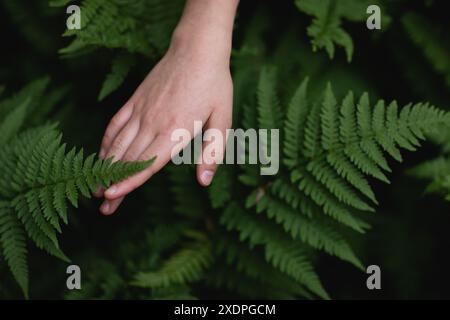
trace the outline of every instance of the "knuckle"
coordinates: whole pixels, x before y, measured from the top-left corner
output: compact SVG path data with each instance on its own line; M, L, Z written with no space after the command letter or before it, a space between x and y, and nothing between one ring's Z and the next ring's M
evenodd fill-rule
M112 147L111 149L113 154L124 149L124 142L122 138L118 137L113 143Z
M168 118L169 124L170 125L166 127L170 129L170 131L172 131L176 129L184 128L184 122L182 118L178 116L172 116Z
M133 161L134 161L139 158L138 157L137 153L134 151L126 151L128 152L124 155L123 160L128 162Z
M140 122L140 126L146 128L151 127L155 125L155 121L153 116L149 115L145 115L141 118Z
M116 115L112 117L109 123L109 127L113 127L114 128L119 126L120 124L120 119L118 115L116 113Z
M186 127L181 125L179 120L170 120L170 122L162 128L160 130L158 134L161 136L166 137L171 137L176 130L183 129Z
M173 132L178 129L177 127L173 126L165 126L159 133L160 136L165 137L171 137Z

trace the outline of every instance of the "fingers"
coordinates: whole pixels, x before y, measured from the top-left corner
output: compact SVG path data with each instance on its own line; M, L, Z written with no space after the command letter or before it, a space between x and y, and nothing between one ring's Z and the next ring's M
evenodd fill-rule
M170 135L166 134L159 134L146 150L143 152L137 160L141 161L150 159L156 156L154 163L147 169L141 172L136 175L114 185L104 192L105 198L112 200L117 199L131 192L146 182L150 177L161 169L171 158L171 152L177 145L177 143L172 141ZM181 146L179 146L180 150L181 152Z
M218 166L223 160L227 139L226 130L231 127L231 115L224 115L218 112L213 112L204 128L204 135L203 140L204 140L201 157L197 163L197 179L201 186L209 186L211 183Z
M99 158L103 160L106 156L113 142L119 133L123 128L127 124L131 117L134 109L133 103L127 102L114 116L110 121L108 125L102 140L99 154ZM94 197L100 198L103 197L104 188L100 188L95 192L93 193Z
M133 112L133 104L129 102L123 106L116 114L111 120L105 132L104 136L102 140L99 156L102 160L106 156L107 152L110 148L111 144L122 129L127 123L130 119Z
M120 205L124 199L124 197L119 198L114 200L105 200L103 203L100 208L100 212L104 215L110 215L114 213Z
M123 128L116 137L112 143L109 149L106 153L106 158L113 157L115 162L121 160L124 155L133 141L137 135L139 131L139 121L130 119L130 120Z
M153 134L143 128L137 135L132 142L128 148L124 153L121 159L123 161L137 161L141 155L145 150L151 142ZM110 215L114 213L120 205L124 199L123 196L116 199L110 200L106 199L100 208L101 213L105 215ZM105 196L104 190L100 190L101 196ZM118 155L122 154L122 150L117 153Z
M149 132L149 128L141 127L140 131L130 145L122 158L122 161L137 161L142 154L150 145L154 141L155 136L153 132Z
M106 158L113 157L115 162L121 160L127 151L129 147L133 142L139 131L139 122L129 119L129 121L116 136L114 140L110 145L109 149L106 152ZM115 212L123 200L123 198L112 201L104 201L99 210L105 215L110 215ZM104 190L100 189L94 193L94 196L99 197L105 196L104 194ZM132 159L128 160L132 162Z

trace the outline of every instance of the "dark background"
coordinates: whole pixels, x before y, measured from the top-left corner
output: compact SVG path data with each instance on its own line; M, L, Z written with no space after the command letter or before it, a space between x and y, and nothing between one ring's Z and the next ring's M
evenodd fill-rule
M438 148L426 143L419 153L404 153L405 162L392 164L391 185L373 184L381 206L369 219L374 227L366 236L358 238L355 250L364 263L380 265L382 273L382 290L369 291L366 287L366 275L353 267L338 260L324 255L317 270L332 298L369 299L450 298L450 261L448 257L450 216L449 205L439 196L424 194L425 183L407 175L407 169L438 154ZM5 85L8 93L12 93L30 81L44 75L51 75L53 87L67 86L69 91L64 105L54 113L60 121L66 140L73 144L82 145L89 151L96 152L108 120L134 90L153 65L146 60L134 69L124 85L115 93L99 104L96 99L101 84L110 66L111 53L105 50L71 59L60 59L57 50L68 44L69 40L62 38L66 16L64 10L48 8L46 1L15 1L1 0L0 5L0 36L2 45L0 52L0 84ZM387 100L396 99L400 104L425 100L445 109L450 107L450 95L442 80L430 71L426 76L417 73L416 84L407 79L401 60L430 69L420 52L415 49L404 33L399 18L405 10L418 10L437 23L448 24L449 18L444 1L436 1L432 7L425 6L424 1L394 1L389 7L392 23L382 34L371 35L364 24L345 23L344 27L353 36L355 52L351 65L347 63L342 49L337 49L335 59L330 61L324 52L316 53L327 65L350 69L369 85L368 90ZM76 228L68 227L62 239L67 252L83 250L83 246L108 247L107 233L122 228L126 215L136 214L131 206L125 206L118 215L106 219L97 213L98 203L92 202L79 213ZM297 11L290 1L266 1L271 13L270 27L264 39L268 49L276 47L284 31L293 27L298 29L298 41L304 45L309 45L305 30L311 18ZM32 295L47 298L58 298L61 294L57 276L47 281L54 274L61 274L64 278L63 266L41 253L33 252L30 257L31 268L34 278L42 279ZM239 47L242 37L242 31L255 13L253 1L241 1L234 46ZM80 232L84 235L80 244Z

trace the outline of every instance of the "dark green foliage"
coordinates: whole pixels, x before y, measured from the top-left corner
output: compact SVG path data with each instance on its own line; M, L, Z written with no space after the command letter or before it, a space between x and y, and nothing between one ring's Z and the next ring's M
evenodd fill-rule
M430 135L433 142L440 146L440 155L433 159L425 161L409 170L410 174L420 179L430 181L425 191L429 193L436 193L444 196L446 200L450 200L450 142L449 136L450 130L448 127L443 127L435 130Z
M0 145L4 144L9 140L26 125L27 119L33 119L32 114L42 107L38 102L42 101L42 96L49 82L49 78L46 77L35 81L23 88L20 92L13 96L0 102ZM40 109L41 117L47 114Z
M305 13L314 17L313 21L307 30L307 34L311 39L311 43L314 51L325 48L330 58L334 58L335 49L335 45L342 46L345 50L348 63L352 60L354 45L351 37L341 26L343 19L363 24L367 18L366 10L369 5L375 4L379 5L379 1L353 0L324 0L320 1L310 0L295 0L296 7ZM389 19L387 15L383 13L383 26L385 28Z
M128 53L119 52L111 63L111 71L106 77L97 100L102 100L120 86L134 63L133 54L140 54L150 58L158 58L168 47L171 36L184 5L184 0L173 0L169 1L159 0L147 0L129 1L115 0L111 1L95 0L84 0L81 5L81 30L67 30L63 35L67 37L76 37L69 45L59 51L62 56L75 56L87 53L97 48L120 49L124 50ZM53 1L49 4L58 7L65 7L68 1Z
M23 37L26 42L33 46L34 50L39 54L53 54L57 49L56 45L57 41L51 34L47 32L47 20L54 18L55 14L44 0L32 3L18 1L0 0L0 8L4 11L7 16L15 25L20 36Z
M167 283L163 286L148 288L139 288L131 284L132 278L139 272L146 270L145 274L150 274L149 270L155 270L154 273L159 273L162 279L168 279L169 275L159 268L163 265L167 265L162 256L171 250L184 239L183 235L185 224L174 222L169 225L166 221L153 217L149 220L147 216L139 221L155 224L150 230L143 230L133 227L118 233L114 238L114 255L118 254L127 259L121 259L120 264L103 253L99 257L93 250L76 258L82 261L81 267L85 270L86 277L83 282L82 290L70 292L66 297L70 299L113 299L121 298L164 299L194 299L189 286ZM189 270L189 268L182 269Z
M343 234L341 224L363 233L369 225L359 218L364 211L374 211L373 205L378 203L367 178L372 177L388 183L385 173L391 171L384 153L401 162L400 149L415 150L424 138L424 132L441 124L449 124L449 114L426 104L407 105L399 110L395 101L387 105L380 99L372 108L366 93L356 103L350 91L340 103L336 99L329 84L318 102L308 99L306 79L298 88L283 112L277 94L277 80L273 69L263 69L260 76L257 93L257 106L246 106L244 112L252 114L243 118L255 117L259 128L283 128L283 167L278 175L271 179L262 182L258 176L259 172L244 166L245 178L239 180L254 190L248 196L245 202L246 210L237 202L240 196L226 205L220 221L228 230L238 231L240 241L246 241L251 248L263 246L265 254L265 260L277 269L320 297L328 297L313 269L308 253L311 247L328 253L362 268L362 264L354 254ZM221 188L211 187L212 199L221 199ZM227 186L232 183L223 181L222 173L216 183ZM222 205L227 199L214 202ZM257 115L252 111L257 108Z
M53 0L49 9L35 4L30 12L25 5L2 1L1 6L7 10L3 24L22 37L27 49L42 56L40 60L16 61L5 51L8 67L0 68L1 83L8 87L48 72L59 86L52 88L47 77L32 82L14 96L0 102L0 242L0 297L19 297L17 282L22 290L35 298L102 299L184 299L226 297L233 298L295 299L369 297L360 277L366 263L379 262L391 285L402 277L408 283L394 294L409 298L417 276L426 274L409 261L423 260L432 266L434 258L445 269L442 255L430 256L433 232L427 230L438 215L424 217L416 206L426 200L414 198L412 183L394 160L403 161L403 151L416 151L427 137L441 148L430 152L435 159L418 165L412 173L431 182L427 189L450 198L449 115L431 105L447 106L448 46L445 35L446 20L430 14L439 11L439 2L382 2L382 31L366 31L367 5L381 3L352 0L241 2L235 33L232 61L234 88L234 126L246 128L280 129L280 170L276 176L260 176L261 165L220 165L211 187L205 190L197 185L194 166L169 166L125 200L119 212L111 217L98 217L96 202L83 200L101 185L106 186L146 167L149 163L126 164L95 160L94 154L85 158L81 150L67 148L54 124L68 108L70 116L61 125L67 141L85 136L85 150L96 149L106 123L145 75L129 71L147 71L164 53L185 1L139 0L81 0L82 29L64 32L71 44L58 40L68 0ZM82 269L82 289L68 292L65 287L67 256ZM429 156L430 146L406 158L416 165ZM410 229L415 210L419 227L430 237L416 238ZM46 29L40 22L48 17L59 17L53 28ZM64 261L35 254L35 246ZM29 285L28 269L42 272ZM104 73L105 62L111 64L109 75L96 77ZM344 48L347 57L336 53L335 45ZM445 239L437 237L433 241L446 248ZM57 59L56 47L61 48L61 56L75 59ZM356 267L345 273L343 261ZM400 101L384 103L380 96ZM386 29L390 14L395 25ZM95 108L95 99L101 100L102 108ZM269 148L274 141L266 140L263 148ZM115 99L104 99L116 90ZM324 49L332 60L316 50ZM408 248L418 256L407 256ZM406 104L425 100L431 103ZM399 273L388 274L395 266ZM68 208L78 207L75 215Z
M107 75L100 92L98 98L99 101L103 100L107 96L118 88L124 82L127 75L134 64L134 61L132 56L124 54L120 54L112 61L111 72Z
M77 208L80 195L88 197L101 186L106 187L146 168L151 164L152 160L136 163L112 163L112 159L102 160L95 160L95 153L85 158L82 149L78 151L74 148L67 152L60 133L55 129L56 125L45 125L31 128L20 131L29 116L33 114L30 105L31 97L37 105L39 98L31 93L41 92L48 81L44 80L34 83L23 90L17 95L1 103L1 110L4 114L4 121L0 128L1 145L0 154L0 229L1 245L5 259L25 295L28 296L28 277L26 239L30 238L37 247L65 261L70 261L59 247L57 233L61 233L61 222L68 224L67 208L69 203Z
M183 7L184 1L180 0L167 1L161 0L148 0L128 1L115 0L106 2L102 0L84 0L81 6L82 17L80 30L67 30L63 36L76 36L68 47L59 50L62 55L73 55L81 53L91 48L104 47L114 49L125 49L131 53L139 53L148 56L160 55L168 46L171 34ZM52 1L52 5L65 6L65 2L57 3Z
M447 87L450 87L450 47L447 43L439 40L446 37L447 29L442 27L434 25L423 16L413 12L409 12L403 16L402 22L406 32L415 45L423 52L423 55L436 72L442 76ZM441 128L441 130L435 131L432 135L433 141L441 146L442 151L440 156L432 160L427 161L410 170L411 174L419 178L431 181L425 191L442 194L446 200L450 200L450 162L448 154L450 149L449 144L449 138L450 128Z
M264 279L274 291L266 297L311 297L311 293L324 298L328 297L313 267L314 249L323 251L362 268L362 264L351 248L344 231L345 226L363 233L369 226L361 217L364 211L373 211L377 201L369 182L369 176L388 183L386 175L390 170L386 154L401 162L400 149L415 150L424 136L422 132L448 121L448 115L426 104L407 105L399 110L395 101L386 106L382 100L372 105L365 93L355 102L351 92L339 103L329 86L320 97L307 97L307 81L301 84L285 108L279 96L275 71L271 68L263 70L257 84L253 79L258 67L257 61L263 50L256 39L249 37L240 51L235 53L237 72L234 79L238 90L256 88L256 99L246 99L238 92L235 99L239 102L237 115L241 109L244 128L282 128L283 168L275 179L261 179L258 166L243 166L240 173L225 166L221 167L209 192L212 207L221 211L217 222L225 228L214 226L214 230L221 230L213 239L214 262L211 271L207 272L208 260L201 249L194 251L189 243L185 243L155 271L138 274L134 283L149 287L162 287L180 283L185 284L198 280L207 271L206 283L232 290L251 297L265 296L261 288L265 274L271 273L281 283L295 283L295 286L280 288L272 280ZM175 211L189 217L200 217L205 214L200 195L192 191L193 185L187 181L187 173L178 170L178 175L172 174L172 189L175 195ZM334 51L332 35L324 34L323 40L330 54ZM352 18L345 15L345 10L334 7L331 16L340 23L337 17ZM233 281L229 275L235 268L239 281ZM365 20L365 11L357 10L359 20ZM228 268L222 268L221 260L226 256ZM347 35L350 42L345 44L350 58L351 39ZM189 256L192 264L179 262ZM252 264L248 259L249 254L258 262ZM242 193L248 193L247 201L242 201ZM189 273L181 265L189 267ZM254 30L262 27L255 25Z
M446 83L450 88L450 46L446 43L440 40L448 36L448 26L444 27L436 26L419 14L410 11L409 13L405 14L402 20L403 25L407 33L416 46L422 50L425 57L436 71L444 77Z
M212 262L211 244L206 236L200 233L190 232L186 234L191 238L191 243L187 243L178 251L172 256L165 261L163 266L159 270L151 272L142 272L137 274L132 284L141 287L155 288L168 287L175 285L186 285L196 281L200 280L204 273L210 266Z
M435 159L427 161L417 166L410 171L411 174L418 178L427 180L431 181L425 191L438 193L443 195L446 200L450 201L450 160L445 157L441 156Z
M94 256L94 252L78 257L82 262L82 267L88 276L81 291L68 294L68 298L75 299L93 298L98 299L124 298L163 299L195 299L191 285L203 279L212 261L212 244L202 226L205 213L201 206L182 206L189 197L180 197L179 191L187 190L183 188L195 182L192 175L192 171L185 167L173 167L169 169L173 188L167 198L157 191L166 185L164 181L158 180L157 184L147 184L143 190L144 198L149 204L148 208L139 205L139 210L141 214L135 215L133 224L119 232L112 238L112 257L103 251L100 256ZM190 196L199 199L202 195L198 188L190 188ZM118 255L124 258L118 263L115 258ZM177 206L177 210L172 209L173 201ZM100 271L98 265L105 266Z

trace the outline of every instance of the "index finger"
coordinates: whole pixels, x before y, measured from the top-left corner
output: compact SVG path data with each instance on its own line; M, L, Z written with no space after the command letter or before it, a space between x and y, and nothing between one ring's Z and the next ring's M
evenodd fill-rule
M116 199L124 196L131 192L143 184L156 173L164 167L171 159L171 154L180 152L184 146L190 142L185 143L185 145L171 140L171 136L166 134L159 134L147 149L141 155L138 160L143 161L148 160L156 156L154 163L147 169L112 186L105 191L104 196L110 200Z

